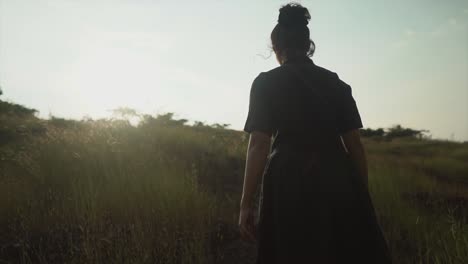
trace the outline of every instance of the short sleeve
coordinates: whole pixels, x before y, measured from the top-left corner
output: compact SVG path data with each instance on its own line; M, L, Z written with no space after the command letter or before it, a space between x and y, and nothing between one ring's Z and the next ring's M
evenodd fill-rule
M269 96L267 92L268 85L266 85L266 81L264 73L260 73L253 82L251 86L249 101L249 106L247 118L243 130L246 132L250 133L254 131L260 131L266 133L272 133L274 129L272 119L273 119L270 105L271 101Z
M343 134L354 129L358 129L363 127L362 121L355 101L352 95L352 90L350 86L346 83L340 80L339 81L340 85L343 90L342 97L339 114L338 127L338 133Z

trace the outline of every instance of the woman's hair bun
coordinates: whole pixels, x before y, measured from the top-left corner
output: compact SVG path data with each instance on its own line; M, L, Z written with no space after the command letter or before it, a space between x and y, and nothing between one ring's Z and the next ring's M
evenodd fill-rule
M290 27L294 27L307 26L309 21L311 18L310 13L309 15L308 9L299 4L295 3L289 3L289 4L282 6L279 10L279 12L278 23L283 26Z

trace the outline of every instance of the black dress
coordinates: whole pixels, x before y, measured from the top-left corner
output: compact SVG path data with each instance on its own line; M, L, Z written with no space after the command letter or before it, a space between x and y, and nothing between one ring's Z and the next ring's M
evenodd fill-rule
M372 263L385 264L391 262L387 244L376 218L374 208L368 192L353 166L343 145L340 135L350 130L363 127L359 113L351 93L351 87L339 79L337 74L315 65L312 60L307 58L291 60L272 70L260 73L253 82L250 94L249 112L244 128L245 132L261 131L273 134L274 138L271 151L263 174L258 225L258 264L291 263Z

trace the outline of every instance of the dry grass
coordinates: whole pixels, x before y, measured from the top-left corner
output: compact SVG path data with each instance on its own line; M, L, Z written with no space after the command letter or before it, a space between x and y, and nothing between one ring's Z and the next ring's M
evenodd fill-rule
M234 233L242 178L246 140L242 132L206 126L193 127L148 117L137 128L122 120L72 121L56 119L46 122L32 118L20 120L9 116L0 116L0 135L9 135L8 140L0 141L0 262L23 263L221 263L221 256L226 255L224 244L237 238ZM468 145L456 143L414 140L388 142L366 141L370 162L370 187L376 209L389 242L396 263L468 263L468 223L467 218L468 182Z

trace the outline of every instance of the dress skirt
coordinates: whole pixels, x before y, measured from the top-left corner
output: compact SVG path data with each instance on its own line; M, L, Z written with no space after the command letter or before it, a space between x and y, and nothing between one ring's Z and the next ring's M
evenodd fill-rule
M391 263L391 259L385 238L377 221L373 205L367 189L354 169L346 152L336 151L332 153L316 152L309 150L299 150L280 146L271 152L267 162L263 176L260 200L258 224L258 245L257 264L318 263L322 264L337 263L373 263L384 264Z

